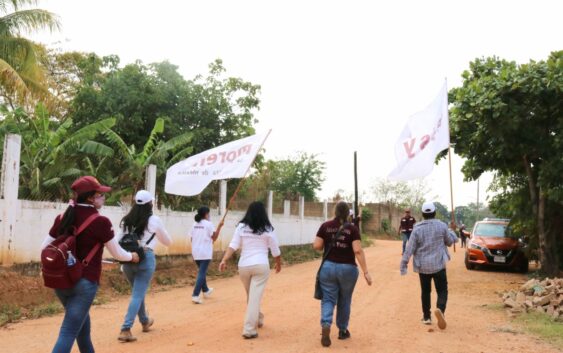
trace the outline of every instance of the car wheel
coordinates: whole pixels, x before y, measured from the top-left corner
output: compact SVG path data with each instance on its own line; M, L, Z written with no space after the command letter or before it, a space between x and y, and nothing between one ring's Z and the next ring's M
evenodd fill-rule
M475 265L469 262L468 256L466 253L465 258L465 265L466 269L471 270L473 270L475 267Z

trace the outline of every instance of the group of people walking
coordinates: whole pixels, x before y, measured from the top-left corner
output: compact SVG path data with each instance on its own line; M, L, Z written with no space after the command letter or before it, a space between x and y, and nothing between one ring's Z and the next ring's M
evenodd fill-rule
M131 342L136 340L131 331L136 318L141 322L143 332L148 332L155 321L148 313L145 303L145 297L156 267L154 249L157 243L167 246L171 245L172 239L158 216L152 214L154 197L146 190L138 191L131 209L120 223L118 234L115 236L111 221L106 217L97 214L105 202L105 194L112 188L100 184L94 177L87 176L77 179L71 186L74 196L64 214L57 217L42 245L42 250L56 240L67 236L89 218L94 218L82 232L76 235L76 248L74 257L84 265L81 277L72 288L56 288L55 292L66 312L52 353L69 353L75 341L81 353L95 352L90 335L91 329L89 311L99 286L104 246L113 257L122 263L122 271L131 286L131 297L118 338L120 342ZM359 229L350 219L350 211L347 202L339 202L335 208L335 217L321 225L312 244L314 249L323 251L323 259L318 275L321 297L321 343L325 348L331 345L331 329L335 307L338 339L350 339L349 325L352 297L360 269L367 284L371 285L372 281L361 244ZM237 250L241 251L238 263L238 272L247 296L247 304L242 333L245 339L258 338L258 329L264 325L264 314L259 310L270 271L268 254L273 255L275 272L280 273L282 265L279 241L262 202L252 202L236 228L231 241L219 265L219 270L224 271L228 261ZM421 280L424 324L430 320L430 282L433 278L438 292L439 327L445 326L444 312L447 299L447 281L444 267L448 257L446 247L458 239L448 231L445 224L433 219L430 205L423 210L424 221L415 225L405 250L401 264L401 274L405 273L410 256L414 255L414 270L419 273ZM192 303L199 304L211 296L213 289L207 285L207 271L213 255L213 242L218 238L223 222L219 223L216 230L210 219L209 207L200 207L197 212L189 235L192 245L192 254L199 270L192 294ZM132 233L138 234L139 250L125 251L119 244L120 239Z

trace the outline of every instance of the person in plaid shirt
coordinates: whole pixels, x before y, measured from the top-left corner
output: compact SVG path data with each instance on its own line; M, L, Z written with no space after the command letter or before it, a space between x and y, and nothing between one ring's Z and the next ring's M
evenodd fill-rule
M438 297L436 306L435 315L438 321L438 326L441 330L446 328L446 323L444 315L446 307L448 292L446 269L446 262L449 261L450 257L447 247L451 246L458 241L456 234L442 221L435 219L436 211L434 203L430 202L425 202L422 207L423 221L415 224L401 261L400 268L401 275L407 275L407 267L411 256L413 256L413 270L419 274L421 289L421 295L423 315L422 324L431 325L430 303L431 283L433 278ZM451 222L450 226L455 230L455 224Z

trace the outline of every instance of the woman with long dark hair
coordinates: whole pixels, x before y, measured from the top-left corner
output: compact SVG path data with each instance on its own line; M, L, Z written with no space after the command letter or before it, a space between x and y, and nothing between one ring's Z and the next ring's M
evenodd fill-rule
M65 313L57 341L52 351L54 353L70 353L75 340L81 353L93 353L94 349L90 334L91 329L89 311L98 289L101 275L103 246L97 244L104 244L112 256L121 261L139 262L138 254L124 251L117 243L111 222L108 218L100 215L92 221L76 239L76 254L72 254L78 262L85 259L91 251L95 252L87 266L83 268L82 277L71 289L55 289L55 293L65 308ZM111 191L110 187L101 185L95 177L85 176L76 180L71 186L74 196L64 214L56 217L55 221L41 247L43 249L57 238L71 233L71 227L79 228L82 223L98 212L105 202L105 193ZM98 245L98 251L93 250Z
M203 300L199 297L203 290L203 296L207 298L212 294L213 288L208 287L206 279L207 271L213 255L213 244L217 238L223 225L221 221L216 231L213 224L210 220L210 209L205 206L201 206L198 210L194 218L195 221L189 234L192 246L192 256L195 261L198 268L198 273L194 288L192 295L192 302L196 304L201 304Z
M357 260L362 270L367 284L371 286L372 280L368 272L364 253L361 246L361 240L358 228L353 224L346 221L349 215L349 207L346 202L342 201L335 206L335 218L322 224L319 229L313 244L314 250L324 250L326 259L320 270L320 283L323 295L321 301L321 325L322 331L321 344L326 347L331 346L330 333L333 317L334 307L337 306L336 323L339 330L338 339L346 339L351 337L348 328L350 315L352 295L359 273L355 260Z
M139 190L135 196L135 203L127 215L122 220L120 225L121 229L120 237L127 233L134 233L138 235L140 244L144 251L144 259L137 264L131 264L127 263L123 265L123 272L132 287L131 298L118 340L124 342L131 342L137 340L130 331L137 315L141 324L143 332L148 332L153 324L155 319L149 317L146 311L145 303L144 299L156 267L156 261L154 253L154 249L157 241L166 246L171 245L172 241L161 220L158 216L153 215L153 196L147 190Z
M257 328L262 327L264 323L264 316L260 311L260 306L266 283L270 273L268 257L268 250L270 250L275 261L275 269L278 274L281 270L281 254L277 239L263 203L259 202L253 202L249 206L245 215L236 228L233 238L228 247L219 266L222 272L226 267L226 262L236 250L241 249L241 254L238 264L239 274L247 294L247 307L242 335L246 340L258 337Z

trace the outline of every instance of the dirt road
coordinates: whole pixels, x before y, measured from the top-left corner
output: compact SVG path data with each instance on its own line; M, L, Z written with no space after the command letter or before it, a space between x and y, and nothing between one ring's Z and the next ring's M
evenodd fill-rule
M213 281L211 286L215 288L214 297L206 300L203 305L195 305L190 302L191 288L181 288L147 295L147 303L150 313L156 320L154 330L148 333L141 333L139 324L134 325L133 332L138 338L137 342L124 344L117 341L120 325L128 303L127 298L92 308L93 341L98 353L153 352L177 353L182 352L324 352L328 351L369 352L560 352L554 348L522 333L511 333L511 325L503 311L484 308L483 304L500 303L495 291L516 287L525 281L525 276L511 273L476 271L467 271L463 264L463 252L458 250L448 268L450 294L446 316L449 324L445 331L440 331L435 324L429 327L421 324L419 277L411 272L405 277L399 276L400 242L378 240L374 246L366 250L369 269L375 283L370 287L360 278L354 294L350 327L352 338L345 341L337 340L333 329L333 345L327 349L320 346L319 302L312 298L315 272L319 261L284 268L280 274L271 274L261 310L265 313L265 325L259 332L259 339L243 340L241 334L245 300L244 291L238 277ZM0 331L0 352L13 353L50 352L57 335L62 316L20 322Z

